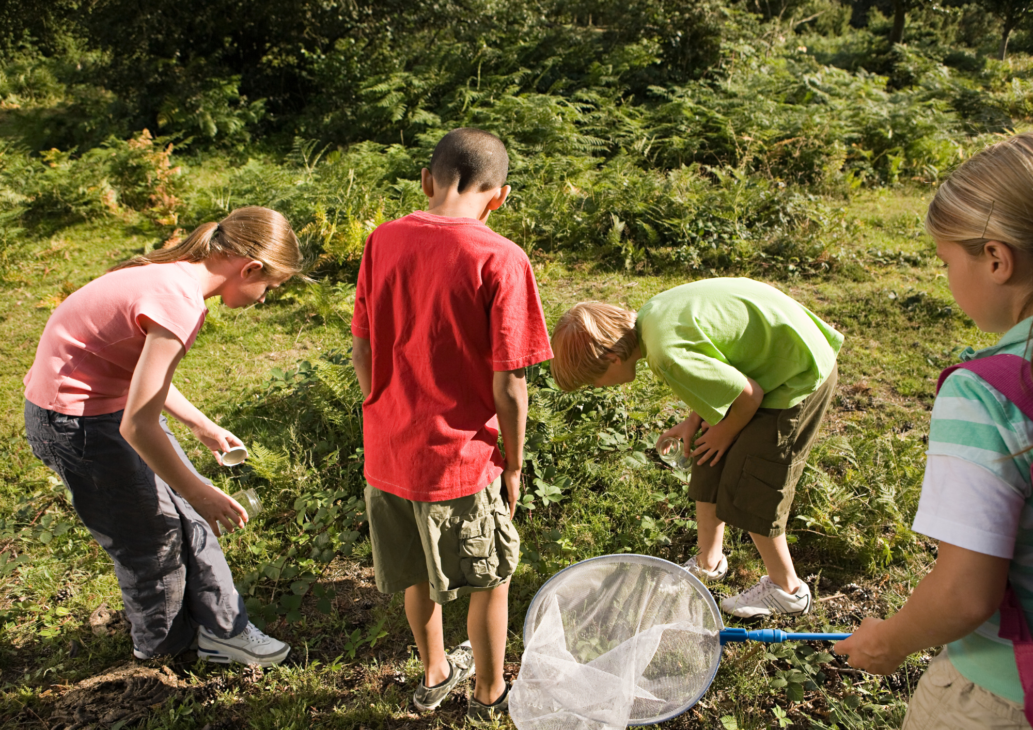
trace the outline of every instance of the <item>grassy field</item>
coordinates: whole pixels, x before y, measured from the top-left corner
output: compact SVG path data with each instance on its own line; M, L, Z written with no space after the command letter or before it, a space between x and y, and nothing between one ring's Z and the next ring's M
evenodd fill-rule
M239 473L221 469L183 428L178 431L197 466L225 489L256 485L270 508L242 533L224 539L224 549L257 621L294 647L290 662L274 669L210 668L188 656L172 662L132 663L130 639L117 615L107 625L94 613L104 603L112 613L122 606L111 564L73 513L63 486L33 457L23 439L21 383L48 315L60 299L116 262L157 242L146 221L128 217L35 232L5 255L0 313L0 723L4 728L67 728L92 717L97 727L196 728L420 728L462 726L466 700L458 693L432 716L416 716L409 701L420 673L399 597L377 595L361 516L357 389L347 363L350 287L339 284L292 285L271 295L266 305L233 312L212 301L208 323L175 377L179 388L208 414L243 438L256 456ZM930 192L923 188L860 193L841 206L840 225L826 242L829 266L820 276L767 278L763 267L747 272L788 292L845 334L838 394L797 494L790 531L798 568L815 590L816 611L792 624L797 628L849 630L865 615L895 611L932 562L936 548L909 530L918 498L935 376L962 346L991 344L956 307L921 223ZM534 501L517 516L525 551L512 589L508 672L519 670L523 613L539 585L560 567L586 557L620 551L648 553L680 561L692 553L695 532L684 482L649 449L655 434L679 418L684 409L643 368L635 385L618 390L564 395L551 388L546 368L533 371L529 456L537 479L524 487ZM849 669L819 645L786 646L768 650L742 645L728 648L715 684L697 706L665 728L887 728L899 726L911 689L927 657L916 657L896 676L876 679ZM531 252L550 326L568 305L590 297L637 308L655 293L688 280L683 274L639 275ZM731 529L726 542L733 574L717 593L740 590L758 580L763 568L746 535ZM464 639L465 606L446 608L446 639Z

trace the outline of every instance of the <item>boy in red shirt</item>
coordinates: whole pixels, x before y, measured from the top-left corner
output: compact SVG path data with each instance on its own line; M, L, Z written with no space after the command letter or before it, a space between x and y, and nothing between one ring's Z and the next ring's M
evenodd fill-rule
M502 673L508 626L508 585L519 559L519 537L513 524L519 493L527 402L525 367L553 357L531 264L522 249L485 226L490 212L499 208L507 197L508 156L500 139L479 129L461 128L448 133L435 148L429 168L422 171L422 187L429 200L428 209L379 226L368 238L360 267L352 325L353 361L363 394L366 501L378 590L387 594L405 590L405 611L426 671L413 699L418 710L436 709L455 686L478 670L467 716L477 721L508 709L508 689ZM469 594L468 641L446 654L443 639L441 604ZM496 442L501 432L506 454L503 459Z

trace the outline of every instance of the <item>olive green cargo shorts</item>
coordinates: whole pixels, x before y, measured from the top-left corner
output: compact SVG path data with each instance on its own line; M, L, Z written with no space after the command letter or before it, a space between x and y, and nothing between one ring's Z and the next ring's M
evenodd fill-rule
M519 560L519 535L510 517L509 508L501 494L501 477L471 496L439 502L421 502L408 500L366 485L365 496L377 588L381 593L392 594L424 582L429 582L431 600L442 605L472 592L492 589L503 583L513 575Z
M833 397L838 379L838 367L834 369L817 390L794 407L785 409L759 409L715 467L710 464L693 466L690 479L689 498L699 502L716 503L717 517L728 524L762 536L775 537L785 532L796 485L805 467L809 453L818 433L821 421Z

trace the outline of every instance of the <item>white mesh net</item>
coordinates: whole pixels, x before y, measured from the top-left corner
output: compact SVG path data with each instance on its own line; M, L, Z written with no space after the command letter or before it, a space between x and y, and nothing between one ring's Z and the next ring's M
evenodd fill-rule
M677 565L649 556L621 555L591 559L567 568L545 584L531 603L525 625L525 647L520 673L510 694L510 715L519 730L615 730L631 724L651 724L671 717L694 705L710 685L720 660L720 616L712 597L702 584Z

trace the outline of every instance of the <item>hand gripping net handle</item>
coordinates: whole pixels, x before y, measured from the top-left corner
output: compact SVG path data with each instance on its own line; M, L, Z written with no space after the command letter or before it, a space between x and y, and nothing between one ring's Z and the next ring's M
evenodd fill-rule
M758 641L766 643L780 643L786 641L805 641L809 640L822 641L840 641L850 637L851 633L788 633L778 629L749 630L738 628L725 628L720 631L721 645L731 642Z

